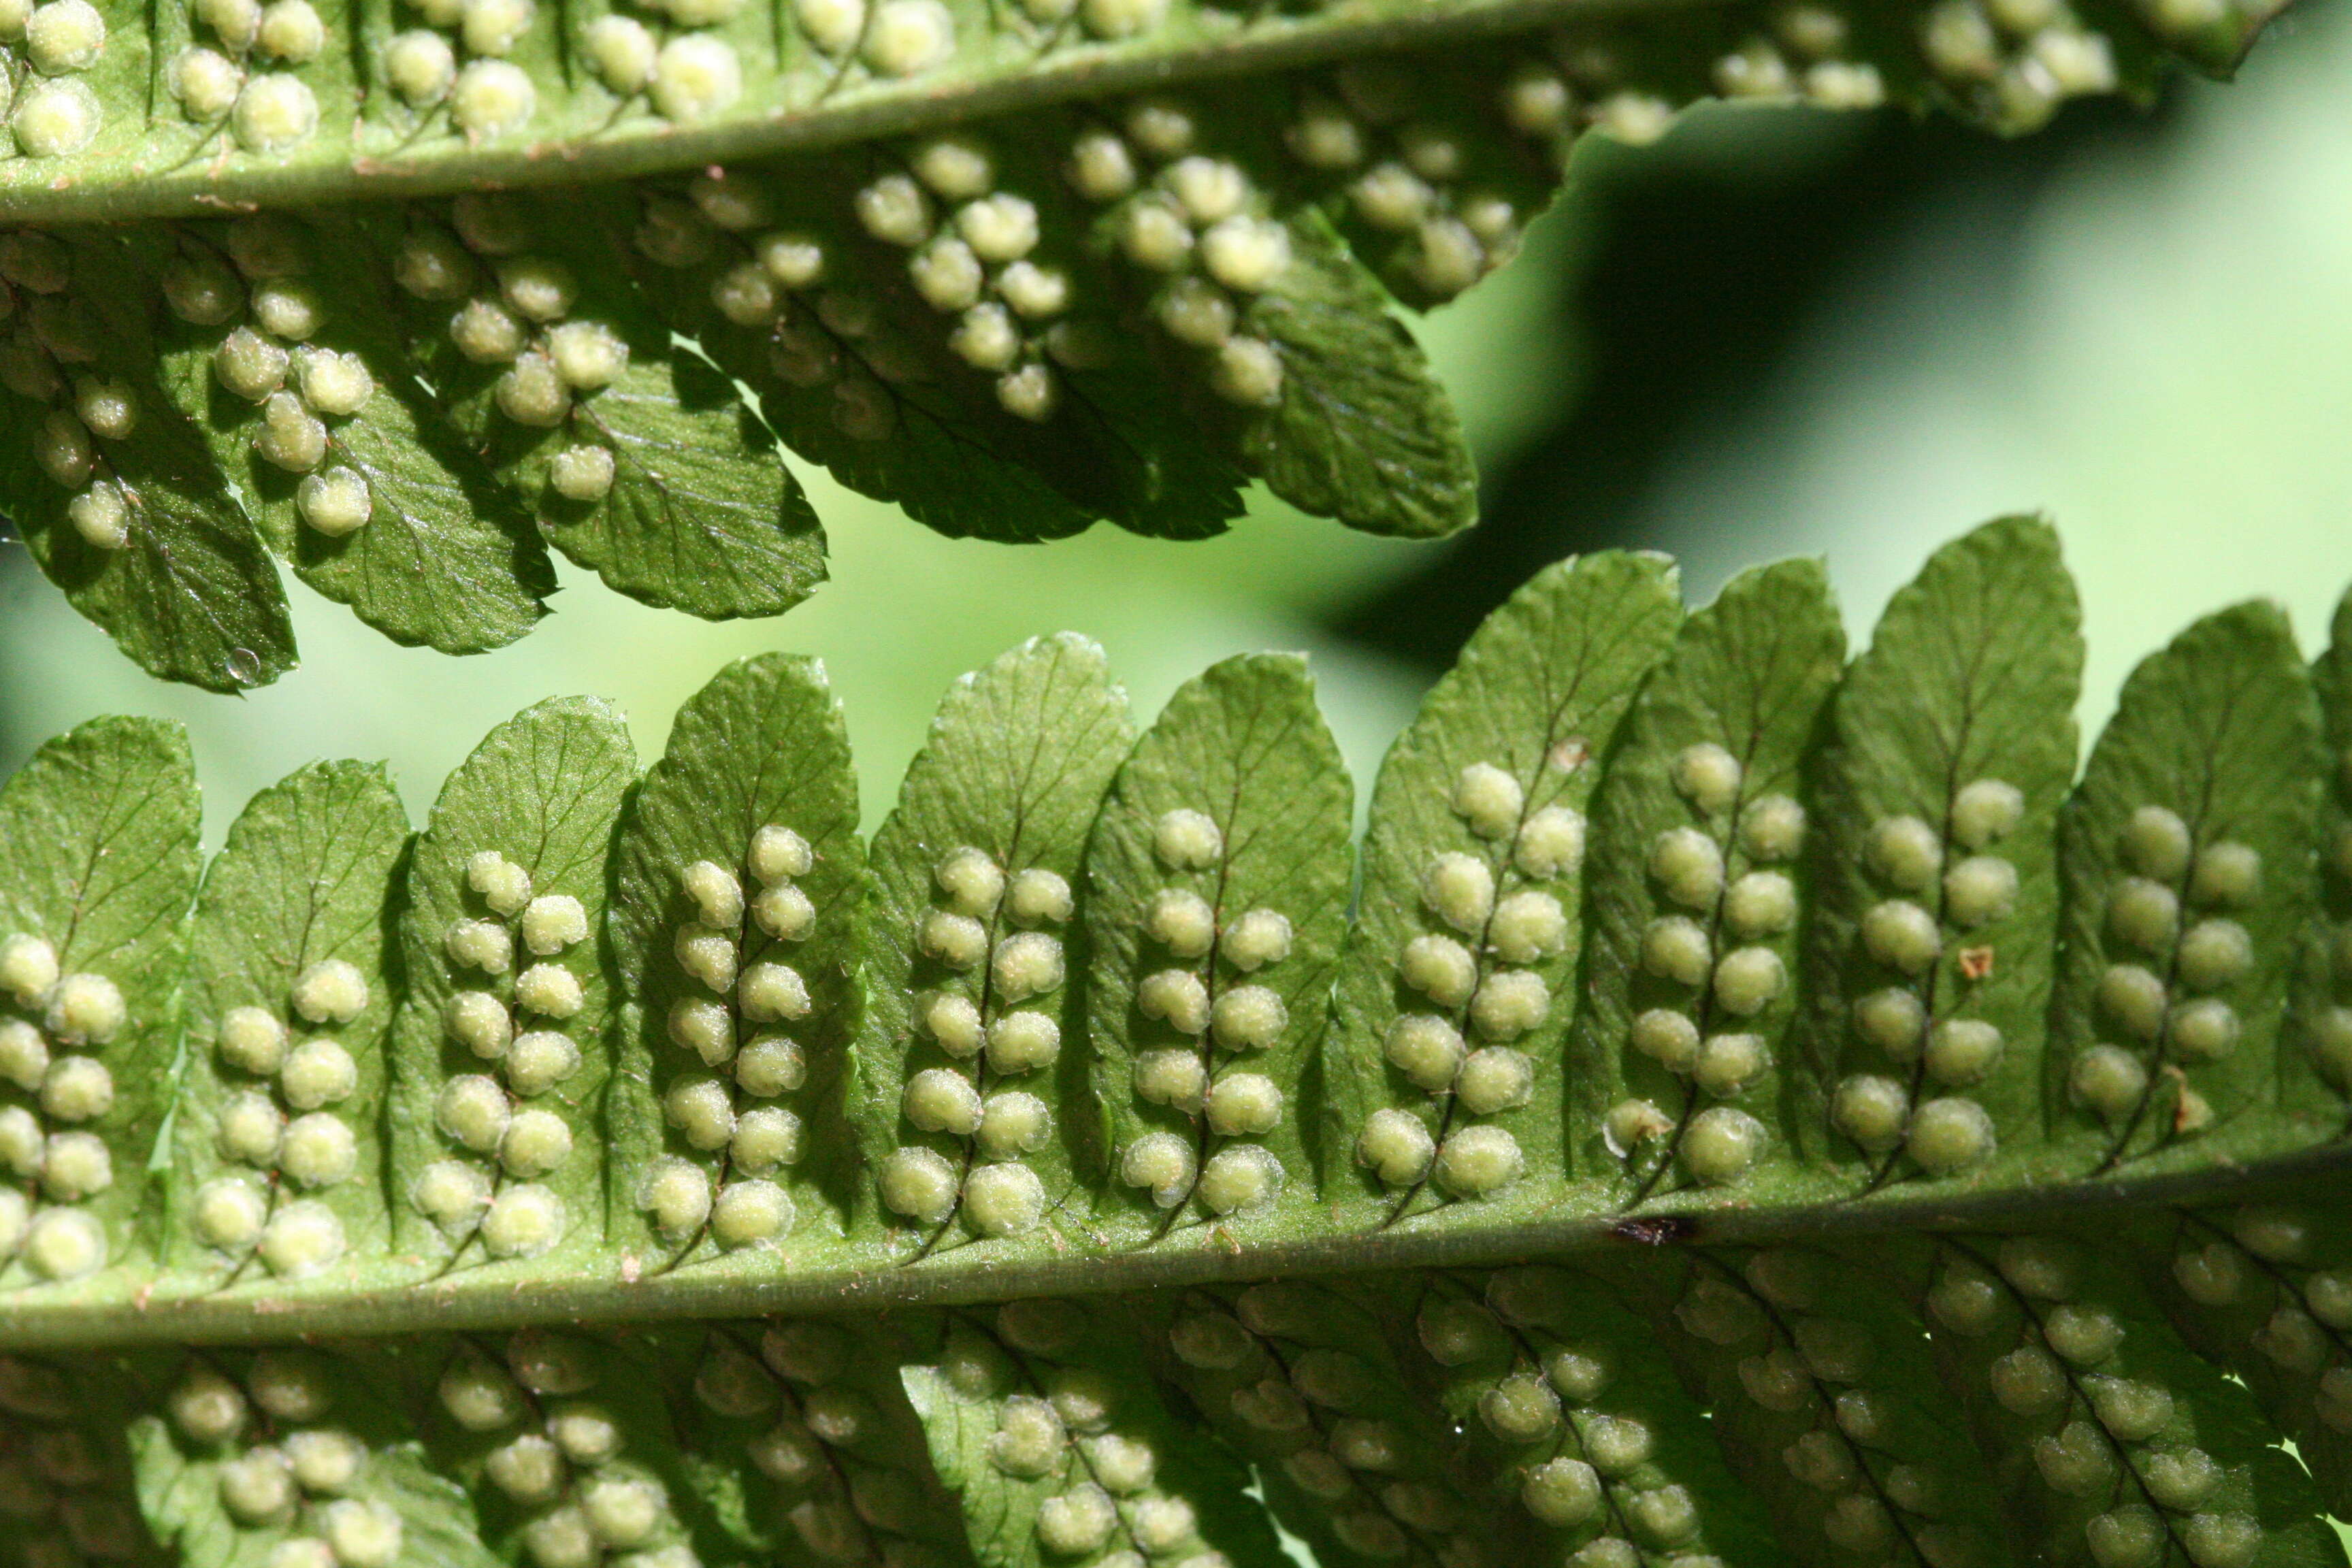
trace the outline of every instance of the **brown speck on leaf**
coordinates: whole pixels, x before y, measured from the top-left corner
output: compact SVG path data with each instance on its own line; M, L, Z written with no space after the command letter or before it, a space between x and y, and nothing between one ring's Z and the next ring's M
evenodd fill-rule
M1660 1247L1688 1239L1697 1233L1696 1222L1685 1216L1666 1216L1621 1219L1611 1226L1610 1234L1619 1239L1647 1247Z
M2165 1064L2160 1070L2161 1076L2172 1082L2175 1091L2171 1120L2171 1130L2174 1136L2192 1135L2204 1130L2214 1119L2210 1102L2189 1085L2185 1072L2176 1064Z
M1990 944L1961 949L1958 954L1958 968L1962 976L1971 982L1980 982L1990 976L1993 972L1995 961L1995 950Z
M1590 758L1591 752L1589 743L1582 736L1571 736L1558 742L1549 750L1549 762L1553 768L1565 773L1573 773L1583 765Z

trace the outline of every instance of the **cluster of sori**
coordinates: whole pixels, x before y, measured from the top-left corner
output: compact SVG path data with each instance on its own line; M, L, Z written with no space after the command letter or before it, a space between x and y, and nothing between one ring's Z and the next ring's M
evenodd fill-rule
M443 1022L447 1038L491 1069L450 1076L441 1084L435 1103L436 1127L454 1152L422 1168L409 1194L411 1202L459 1247L477 1236L493 1258L531 1257L550 1250L563 1238L569 1220L563 1197L541 1180L561 1171L572 1155L572 1128L562 1110L525 1103L549 1095L582 1068L582 1048L563 1029L584 1005L581 970L596 963L587 913L578 899L566 893L535 895L530 873L496 850L483 849L467 860L467 881L482 913L457 919L443 933L443 950L454 978L479 988L457 991L447 1001Z
M529 68L509 58L528 37L537 18L535 0L403 0L402 9L414 9L416 23L381 43L377 69L415 122L431 123L446 111L449 127L475 141L509 135L526 128L538 110L537 87ZM236 0L206 0L212 4L231 4Z
M2224 839L2200 844L2179 815L2161 805L2143 805L2131 812L2117 845L2126 874L2105 889L2103 912L2106 954L2119 958L2100 973L2096 994L2101 1040L2078 1053L2069 1068L2068 1085L2074 1103L2117 1130L2126 1129L2146 1113L2156 1081L2228 1057L2239 1042L2242 1022L2231 991L2254 967L2256 952L2248 929L2224 912L2242 909L2256 898L2262 886L2262 857L2249 845ZM2212 1112L2204 1097L2184 1080L2176 1082L2171 1116L2178 1131L2195 1131L2210 1122Z
M310 0L195 0L188 6L192 41L170 62L168 80L187 118L213 134L226 124L240 146L254 153L276 153L296 147L313 134L320 123L320 104L314 89L298 74L300 68L320 58L329 43L326 22Z
M1488 129L1462 127L1425 116L1422 84L1412 68L1385 63L1344 68L1302 91L1283 139L1291 156L1317 181L1343 181L1348 213L1372 242L1365 259L1403 293L1424 304L1450 300L1515 254L1524 216L1516 201L1482 180L1474 142ZM1549 164L1563 160L1579 121L1573 95L1559 72L1538 59L1517 64L1492 97L1506 129L1545 146ZM1659 131L1673 112L1658 100ZM1633 140L1657 134L1637 123Z
M1678 1325L1730 1365L1723 1394L1745 1405L1737 1417L1802 1494L1799 1514L1835 1550L1868 1561L1916 1559L1928 1568L1964 1568L1998 1560L1976 1522L1952 1516L1953 1479L1940 1464L1941 1451L1922 1451L1917 1412L1874 1384L1882 1368L1882 1336L1899 1336L1916 1349L1918 1331L1907 1315L1884 1327L1822 1306L1819 1260L1797 1249L1769 1249L1751 1254L1738 1269L1716 1258L1695 1265L1674 1310Z
M14 1358L0 1358L0 1519L5 1519L16 1561L28 1568L81 1568L84 1563L137 1563L145 1555L146 1531L135 1510L122 1458L91 1439L90 1412L80 1406L71 1383L52 1368Z
M1041 423L1052 416L1060 395L1053 362L1082 367L1089 362L1082 329L1063 321L1073 301L1073 283L1066 269L1034 259L1040 244L1040 212L1034 201L1000 184L994 160L985 143L968 135L937 138L912 149L902 166L880 174L856 193L854 208L864 231L886 245L908 250L908 276L916 292L931 310L956 319L946 341L951 353L976 371L993 376L997 404L1017 417ZM826 317L820 300L820 323L836 331L840 304Z
M2311 980L2315 994L2305 998L2305 1026L2310 1038L2315 1063L2324 1079L2340 1092L2352 1091L2352 921L2345 918L2352 913L2352 748L2338 752L2330 770L2328 805L2325 819L2329 836L2320 857L2325 880L2326 929Z
M858 1384L875 1359L842 1327L826 1321L782 1321L744 1327L741 1342L725 1327L710 1329L693 1381L693 1397L704 1410L726 1422L743 1424L751 1465L774 1487L773 1508L808 1552L824 1563L884 1564L958 1558L961 1551L939 1552L937 1534L956 1531L955 1510L932 1486L920 1433L915 1428L892 1366L879 1399Z
M1379 1334L1366 1321L1319 1286L1279 1282L1250 1286L1229 1298L1204 1291L1189 1293L1168 1327L1167 1341L1178 1383L1211 1425L1263 1469L1267 1481L1349 1553L1381 1561L1405 1560L1437 1568L1475 1568L1491 1556L1480 1542L1482 1500L1460 1489L1449 1466L1426 1446L1427 1431L1412 1422L1397 1367L1382 1354Z
M880 1196L887 1210L922 1226L940 1227L958 1215L978 1237L1010 1237L1032 1229L1045 1215L1049 1194L1025 1159L1045 1148L1055 1132L1050 1099L1013 1085L1040 1081L1060 1058L1063 1033L1056 1015L1067 976L1063 930L1074 911L1074 894L1066 878L1044 866L1009 868L988 850L968 845L949 850L934 866L935 903L916 931L917 944L933 980L915 1000L919 1055L938 1051L942 1065L909 1067L898 1110L907 1125L956 1152L953 1159L928 1142L910 1141L884 1158L878 1174Z
M1743 798L1743 764L1720 744L1709 742L1688 746L1674 756L1668 774L1689 820L1659 831L1649 847L1647 871L1661 907L1674 910L1653 918L1641 935L1641 963L1645 975L1664 994L1632 1018L1627 1045L1672 1073L1684 1097L1676 1117L1648 1100L1623 1101L1608 1113L1607 1136L1613 1152L1627 1159L1661 1138L1694 1180L1711 1185L1738 1180L1756 1162L1769 1137L1763 1122L1735 1104L1774 1067L1770 1039L1753 1026L1789 989L1790 948L1798 915L1796 888L1788 872L1802 844L1807 817L1799 802L1778 793Z
M2328 1448L2330 1436L2352 1435L2352 1267L2320 1265L2325 1229L2305 1210L2264 1205L2210 1215L2185 1214L2171 1261L2172 1281L2210 1330L2253 1352L2239 1361L2254 1376L2269 1373L2269 1407L2308 1452Z
M914 380L926 374L918 351L887 323L875 293L854 279L857 263L842 242L803 228L776 226L767 194L758 182L715 167L692 181L685 196L648 195L635 248L658 265L680 270L716 263L709 289L712 307L732 326L762 336L769 369L790 388L832 390L831 423L840 433L859 443L881 441L897 429L897 405L887 385Z
M587 27L584 43L599 79L624 102L648 101L663 116L674 121L693 122L720 113L736 102L743 91L742 66L733 44L711 30L736 18L743 10L743 0L652 0L646 6L655 26L615 11L599 17Z
M1992 927L2013 912L2021 883L2017 868L1995 848L2022 820L2026 802L2018 787L1999 779L1977 779L1958 790L1940 829L1916 816L1888 816L1868 825L1864 859L1876 890L1887 895L1864 911L1859 932L1863 952L1888 983L1856 998L1852 1014L1855 1036L1885 1057L1892 1073L1861 1072L1842 1079L1832 1094L1832 1121L1836 1129L1874 1157L1890 1157L1899 1149L1930 1175L1951 1175L1980 1164L1997 1151L1994 1121L1965 1091L1992 1072L2007 1044L1998 1026L1969 1015L1969 984L1989 966L1990 948L1961 945L1952 964L1942 963L1948 944L1982 943Z
M110 1144L93 1127L113 1109L118 1086L101 1054L131 1028L125 1000L115 981L95 973L62 973L58 949L41 936L17 933L0 939L0 1081L7 1090L0 1109L0 1163L14 1183L0 1187L0 1262L19 1257L37 1279L64 1281L89 1274L108 1261L108 1236L99 1218L79 1205L113 1186L116 1177Z
M1826 109L1869 109L1883 103L1886 90L1877 66L1850 58L1850 27L1846 16L1816 4L1788 5L1771 18L1768 34L1760 31L1716 61L1709 74L1715 89L1728 100L1775 100L1797 98Z
M2114 41L2082 20L2067 0L1940 0L1921 22L1920 45L1924 58L1944 89L1967 110L2007 132L2038 129L2070 98L2113 92L2119 82ZM2228 0L2145 0L2140 8L2160 34L2176 38L2221 16Z
M281 1005L236 1006L217 1022L215 1051L226 1079L240 1085L219 1108L217 1139L221 1157L244 1170L215 1177L197 1192L192 1221L202 1240L239 1261L256 1255L280 1279L317 1273L340 1258L347 1248L343 1226L332 1207L313 1195L352 1181L359 1173L359 1140L340 1108L359 1089L359 1068L347 1046L322 1030L351 1025L369 1007L372 989L361 971L346 961L330 959L304 968Z
M452 201L446 221L414 210L395 261L394 275L404 291L422 302L459 302L446 327L450 342L464 359L479 366L507 366L495 382L491 397L499 415L527 428L555 429L572 420L575 397L589 395L618 380L629 366L630 346L612 326L595 320L572 318L580 286L571 268L558 260L529 254L535 239L530 214L520 201L470 192ZM604 498L614 484L616 459L609 444L579 436L551 458L547 483L564 500L588 503Z
M269 1568L391 1568L404 1560L404 1526L397 1511L369 1491L370 1448L358 1436L330 1422L338 1400L322 1366L302 1351L266 1351L252 1356L240 1382L212 1358L193 1354L163 1401L172 1440L190 1460L210 1465L221 1510L234 1531L275 1540L265 1557Z
M491 1489L523 1511L520 1547L533 1568L594 1568L609 1560L618 1568L694 1568L697 1563L660 1478L625 1454L625 1427L612 1412L593 1399L604 1372L586 1344L557 1335L528 1331L509 1337L499 1359L473 1346L460 1351L442 1371L436 1392L442 1412L460 1428L492 1443L481 1458L481 1472Z
M1211 387L1223 400L1249 409L1271 406L1280 401L1285 374L1281 352L1268 335L1251 331L1254 299L1276 286L1293 263L1291 233L1264 190L1234 158L1207 149L1195 109L1184 100L1155 96L1132 101L1106 118L1091 118L1070 144L1066 177L1083 200L1109 210L1117 254L1153 287L1151 316L1170 337L1204 356Z
M2089 1263L2078 1247L2056 1238L2018 1236L1981 1248L1956 1242L1943 1247L1927 1303L1933 1328L1965 1342L1957 1350L2029 1453L2042 1482L2080 1515L2083 1536L2098 1568L2152 1568L2184 1556L2198 1568L2248 1568L2263 1551L2266 1531L2255 1515L2229 1507L2223 1464L2195 1442L2167 1384L2121 1364L2132 1352L2125 1321L2094 1285Z
M1500 1447L1519 1503L1538 1522L1560 1532L1561 1560L1574 1568L1625 1568L1663 1559L1679 1568L1721 1568L1710 1552L1694 1492L1664 1464L1651 1421L1622 1394L1619 1348L1595 1339L1589 1284L1581 1292L1559 1270L1538 1266L1497 1271L1476 1294L1461 1282L1434 1281L1413 1322L1421 1349L1465 1393L1475 1390L1475 1421Z
M773 1102L805 1081L803 1047L781 1029L808 1018L814 1005L806 978L785 958L815 930L817 911L797 881L815 868L814 851L802 834L772 823L752 833L742 863L758 889L749 897L739 871L706 859L679 868L677 883L692 913L675 931L672 955L689 985L667 1013L667 1037L704 1070L673 1074L662 1101L666 1121L697 1154L720 1163L716 1194L710 1174L693 1158L664 1157L646 1169L638 1199L665 1237L683 1243L707 1232L725 1249L774 1243L789 1232L795 1217L793 1201L774 1177L801 1155L802 1118Z
M110 552L124 549L131 536L137 498L117 479L99 440L126 441L139 427L141 411L132 390L89 369L100 360L102 328L88 302L76 296L73 257L64 243L37 230L14 229L0 235L0 321L13 321L13 328L0 343L0 384L15 395L50 409L33 436L31 454L43 475L72 494L65 512L79 536L94 549ZM58 0L85 9L81 0Z
M1145 905L1141 931L1154 951L1153 968L1135 985L1134 1006L1139 1017L1131 1087L1138 1100L1184 1117L1184 1131L1147 1131L1118 1152L1119 1180L1148 1192L1155 1206L1173 1211L1196 1196L1213 1215L1257 1209L1278 1195L1286 1174L1276 1153L1252 1140L1275 1131L1286 1115L1286 1089L1275 1078L1246 1067L1249 1058L1276 1048L1292 1025L1287 1005L1278 991L1247 978L1290 957L1294 932L1289 916L1268 905L1230 912L1223 907L1228 846L1216 820L1198 810L1176 807L1152 824L1152 856L1169 880Z
M1423 869L1423 900L1435 926L1408 939L1395 957L1395 976L1409 998L1386 1032L1382 1050L1391 1068L1429 1096L1438 1115L1435 1133L1414 1110L1389 1106L1370 1113L1356 1143L1356 1159L1391 1189L1416 1189L1432 1178L1446 1194L1481 1198L1507 1187L1525 1173L1525 1156L1511 1131L1486 1120L1528 1104L1536 1077L1533 1059L1510 1043L1546 1024L1554 1005L1549 984L1535 966L1560 955L1568 940L1568 917L1556 887L1582 867L1587 826L1580 812L1562 804L1528 810L1526 786L1512 770L1489 761L1463 767L1446 801L1476 847L1432 852Z
M58 157L84 151L96 137L106 117L99 97L80 77L99 63L106 49L109 30L100 11L88 0L9 0L0 7L0 58L5 61L14 96L8 118L15 150L31 158Z
M1031 1529L1046 1556L1135 1568L1147 1561L1178 1568L1230 1568L1229 1559L1202 1541L1193 1504L1159 1484L1161 1452L1150 1435L1135 1428L1133 1409L1122 1410L1122 1384L1077 1360L1088 1338L1088 1319L1079 1308L1063 1301L1034 1300L1008 1303L992 1314L992 1333L961 1323L950 1333L940 1370L961 1396L983 1403L995 1426L986 1444L987 1463L1003 1478L1043 1492Z
M341 422L359 413L376 391L373 376L358 353L334 351L310 342L328 324L329 308L322 290L307 275L315 264L309 237L298 225L281 217L262 216L236 220L221 235L221 248L184 232L161 279L164 299L178 320L199 330L224 329L212 351L213 379L224 391L260 409L251 445L260 459L289 473L303 475L295 490L296 511L307 526L327 538L347 537L367 524L374 501L367 479L352 466L329 462L335 450L331 420Z

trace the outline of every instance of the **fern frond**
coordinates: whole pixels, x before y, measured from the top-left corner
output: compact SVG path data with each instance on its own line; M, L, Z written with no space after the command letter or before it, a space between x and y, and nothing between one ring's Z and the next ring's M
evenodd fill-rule
M104 719L48 745L0 795L0 1505L37 1522L20 1558L356 1568L525 1560L543 1568L766 1563L1269 1562L1278 1525L1335 1563L1611 1568L1796 1563L2336 1565L2352 1417L2352 1230L2342 1225L2347 1080L2331 985L2342 774L2341 647L2308 668L2271 606L2225 609L2146 660L2074 779L2074 600L2046 524L2004 518L1940 550L1851 665L1817 565L1762 569L1685 618L1664 561L1610 553L1548 568L1484 627L1383 766L1350 910L1348 780L1295 657L1234 658L1185 687L1139 738L1097 648L1072 637L1030 642L957 686L868 854L840 713L817 666L777 657L731 666L678 715L667 756L641 776L616 713L589 699L541 703L491 734L413 837L379 768L319 763L257 797L199 881L193 776L167 725Z
M1478 0L1238 10L1189 1L674 0L633 13L578 0L441 0L348 8L299 0L199 0L154 11L111 0L44 0L0 35L17 90L2 163L0 417L12 436L0 496L46 573L151 672L226 692L276 679L296 658L272 555L395 641L463 653L511 643L545 614L553 549L639 600L712 618L781 614L824 580L824 538L785 449L950 535L1057 539L1105 520L1155 537L1202 538L1227 526L1253 479L1303 510L1386 535L1436 537L1472 520L1475 477L1454 410L1390 304L1440 305L1508 259L1587 132L1643 142L1705 98L1941 108L2011 133L2035 128L2068 97L2150 90L2168 58L2226 71L2270 15L2269 0L2150 0L2132 10L1951 1L1769 9L1748 0L1621 16Z

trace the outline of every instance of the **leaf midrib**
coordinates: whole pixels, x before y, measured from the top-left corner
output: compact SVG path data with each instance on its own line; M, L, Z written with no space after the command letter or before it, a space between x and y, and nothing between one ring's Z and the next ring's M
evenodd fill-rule
M1234 1248L1203 1231L1188 1245L1124 1254L968 1260L966 1247L921 1263L876 1268L873 1248L835 1240L828 1246L857 1256L793 1277L756 1279L739 1271L677 1271L625 1283L617 1260L593 1273L519 1279L501 1268L326 1297L159 1300L144 1292L127 1302L90 1303L86 1294L120 1281L109 1274L40 1300L41 1291L18 1292L0 1319L0 1350L150 1343L247 1343L366 1335L751 1316L785 1311L986 1303L1030 1296L1076 1296L1214 1282L1423 1268L1477 1267L1646 1246L1761 1245L1832 1237L1994 1230L2063 1216L2186 1203L2231 1205L2284 1195L2312 1181L2352 1173L2352 1147L2335 1145L2284 1157L2182 1173L2045 1184L1972 1195L1886 1198L1811 1205L1623 1213L1593 1212L1469 1226L1452 1210L1427 1217L1452 1222L1318 1235ZM1551 1187L1554 1209L1580 1189Z
M248 206L280 207L444 195L467 189L562 186L732 163L892 135L1065 101L1307 66L1373 53L1410 50L1545 27L1575 18L1715 7L1722 0L1352 0L1304 19L1268 14L1235 25L1231 35L1170 47L1151 36L1117 46L1080 46L1063 58L1034 58L1006 36L982 45L995 57L960 80L941 81L942 71L839 94L816 90L803 107L693 129L658 122L618 132L587 132L486 150L458 147L393 158L354 153L346 139L324 136L274 167L208 173L203 164L159 171L132 157L102 163L102 170L58 177L55 161L20 159L0 170L0 222L66 222L208 216Z

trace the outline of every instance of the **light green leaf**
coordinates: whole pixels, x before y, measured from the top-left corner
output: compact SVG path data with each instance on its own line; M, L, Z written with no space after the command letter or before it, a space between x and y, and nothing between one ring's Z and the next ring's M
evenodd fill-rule
M2045 521L2012 517L1989 523L1938 550L1914 583L1897 594L1837 696L1816 802L1819 914L1806 945L1810 1001L1803 1037L1808 1071L1796 1112L1853 1191L1871 1191L1927 1179L2009 1180L2042 1141L2041 1087L2057 914L2051 826L2076 761L2074 719L2083 656L2076 594Z
M1327 1072L1339 1137L1364 1169L1359 1191L1383 1215L1426 1210L1475 1195L1507 1194L1525 1173L1524 1202L1550 1205L1581 1146L1563 1143L1561 1122L1570 1102L1561 1063L1573 1010L1575 956L1583 943L1584 810L1635 691L1667 650L1681 619L1672 565L1662 557L1608 552L1546 569L1487 619L1388 755L1374 788L1357 919L1339 984L1339 1022ZM1535 1075L1520 1108L1467 1114L1451 1087L1472 1040L1524 1052ZM1547 927L1557 905L1561 929L1512 963L1487 952L1489 915L1506 899L1520 900ZM1475 1021L1479 988L1492 984L1490 1026ZM1517 1004L1537 1016L1534 1027L1508 1033ZM1432 902L1437 892L1468 930ZM1447 1139L1477 1134L1447 1155Z
M1225 660L1179 689L1118 773L1088 845L1087 895L1092 1084L1111 1168L1098 1204L1102 1222L1124 1246L1147 1239L1222 1246L1234 1237L1272 1235L1320 1201L1334 1155L1318 1139L1326 1098L1317 1064L1346 916L1353 788L1318 709L1303 657L1258 654Z
M873 844L872 878L858 947L866 998L856 1047L851 1109L868 1170L863 1213L891 1226L893 1248L928 1253L954 1244L1011 1236L1044 1222L1055 1236L1071 1230L1059 1210L1080 1181L1095 1179L1103 1157L1086 1095L1085 1018L1073 978L1084 963L1077 908L1081 857L1109 781L1134 742L1125 691L1110 679L1101 648L1068 634L1025 643L952 688ZM972 1178L992 1168L978 1188L987 1201L972 1208Z
M383 1183L386 1039L398 994L387 955L391 889L410 840L405 813L381 765L316 763L254 798L208 868L194 929L190 1022L175 1100L167 1187L169 1258L205 1276L211 1287L280 1298L294 1289L340 1291L360 1287L376 1268L392 1226Z
M497 729L449 779L411 859L400 936L408 986L393 1037L389 1184L395 1236L403 1252L437 1261L440 1272L506 1262L508 1274L527 1277L560 1259L593 1256L604 1240L610 1208L600 1111L614 1061L608 1022L613 980L603 929L613 827L636 765L618 712L596 699L560 699L540 704Z
M679 710L667 753L630 800L615 847L613 942L632 1008L625 1020L622 1076L610 1100L615 1232L634 1215L647 1248L668 1262L709 1261L728 1251L740 1268L764 1273L788 1236L836 1234L851 1205L856 1163L842 1110L844 1058L855 1013L850 954L863 883L856 784L842 714L816 661L769 655L730 667Z
M9 1066L0 1094L0 1157L9 1180L0 1197L9 1244L0 1289L43 1292L65 1303L120 1289L106 1267L151 1268L154 1239L148 1185L178 1046L179 979L198 873L199 804L187 742L177 725L121 718L98 720L45 746L0 791L0 1033Z
M1842 673L1844 636L1820 563L1801 560L1741 574L1685 624L1673 650L1635 700L1593 800L1583 1004L1570 1051L1572 1160L1579 1168L1604 1172L1622 1160L1630 1194L1643 1197L1701 1185L1729 1186L1748 1201L1790 1154L1783 1075L1796 1005L1797 938L1806 902L1799 859L1805 827L1801 772L1817 740L1824 705ZM1497 910L1489 937L1513 937L1507 911Z

